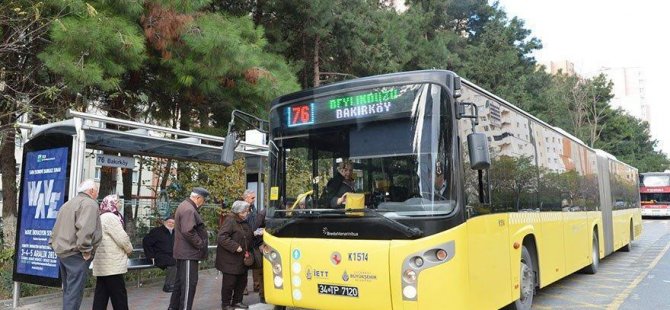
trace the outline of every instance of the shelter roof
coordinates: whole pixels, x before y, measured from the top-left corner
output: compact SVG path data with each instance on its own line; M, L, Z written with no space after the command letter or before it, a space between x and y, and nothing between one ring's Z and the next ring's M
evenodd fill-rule
M84 134L87 148L114 152L205 163L220 163L221 148L226 138L217 136L169 128L165 127L92 114L73 111L69 111L69 119L43 125L21 125L30 130L28 138L31 139L52 133L58 133L76 135L80 129ZM267 145L254 144L241 141L236 148L236 156L256 156L267 157L268 151Z

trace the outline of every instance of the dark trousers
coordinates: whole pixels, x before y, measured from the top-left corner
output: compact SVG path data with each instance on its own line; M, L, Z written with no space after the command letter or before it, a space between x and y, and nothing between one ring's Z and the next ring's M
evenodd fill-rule
M243 301L243 293L245 288L247 284L248 273L244 272L246 273L238 275L234 274L228 274L226 273L222 274L222 285L221 290L222 306L230 306L234 305Z
M260 268L258 269L254 269L252 270L252 274L254 285L254 291L258 291L260 297L264 297L263 276L263 270L264 269Z
M176 310L191 310L198 280L198 266L199 264L197 260L184 260L176 259L177 275L170 301L169 309Z
M110 299L114 310L128 310L128 301L126 288L123 274L116 274L118 275L102 276L97 277L92 308L94 310L103 310L107 309L107 306Z
M82 254L78 253L78 254L60 258L60 268L63 290L63 310L79 310L82 300L84 287L85 285L91 260L88 261L84 260Z
M174 289L174 287L176 279L177 271L177 267L173 265L174 266L167 266L165 270L165 274L166 274L164 283L163 290L167 290L170 291Z

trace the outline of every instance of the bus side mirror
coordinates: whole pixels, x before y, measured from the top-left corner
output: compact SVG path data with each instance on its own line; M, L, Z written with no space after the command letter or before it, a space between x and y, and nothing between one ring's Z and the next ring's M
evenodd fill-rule
M232 165L234 159L234 155L236 144L237 134L233 131L229 131L229 132L225 139L222 149L221 158L221 162L224 166L228 166Z
M472 133L467 136L468 147L470 160L471 169L476 170L484 170L489 168L491 163L489 150L487 138L485 134L481 133Z

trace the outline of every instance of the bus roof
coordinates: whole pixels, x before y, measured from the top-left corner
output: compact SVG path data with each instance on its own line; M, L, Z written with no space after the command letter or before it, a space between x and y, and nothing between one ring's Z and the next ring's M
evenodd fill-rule
M405 84L410 84L431 83L441 85L449 90L453 89L454 78L459 76L449 70L421 70L415 71L393 73L366 77L343 81L300 91L282 96L275 99L271 105L271 109L275 109L281 106L302 100L307 97L324 96L331 94L335 94L344 90L349 90L362 89L370 85L381 86L387 86Z

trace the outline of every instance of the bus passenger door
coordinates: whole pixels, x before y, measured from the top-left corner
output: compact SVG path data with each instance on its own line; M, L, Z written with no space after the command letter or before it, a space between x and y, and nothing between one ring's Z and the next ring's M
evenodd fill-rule
M508 304L512 293L510 269L510 253L511 246L509 240L509 215L505 212L478 216L471 218L467 221L467 229L469 256L469 270L470 292L468 305L470 309L496 309Z

